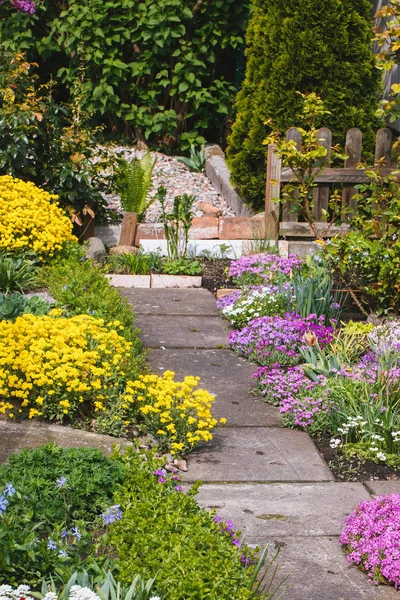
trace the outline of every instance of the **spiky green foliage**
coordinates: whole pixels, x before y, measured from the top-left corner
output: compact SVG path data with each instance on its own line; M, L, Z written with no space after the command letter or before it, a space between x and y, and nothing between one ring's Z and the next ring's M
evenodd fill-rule
M243 199L256 209L262 208L265 189L265 165L267 148L262 143L269 131L263 121L272 118L277 129L284 131L289 127L301 125L296 119L301 107L301 98L297 91L305 93L314 91L321 97L329 113L319 125L331 127L335 143L344 144L346 131L352 127L358 127L363 131L364 149L373 150L375 131L382 125L375 115L380 87L380 77L371 48L372 29L370 1L365 0L260 0L254 0L254 13L247 30L247 60L245 80L237 99L235 120L227 153L233 181Z
M146 211L153 201L154 203L155 197L148 199L151 183L153 170L156 163L156 159L152 159L148 150L140 160L135 157L129 162L125 160L121 161L117 174L116 187L120 194L122 206L125 212L132 212L137 213L139 222L143 219Z

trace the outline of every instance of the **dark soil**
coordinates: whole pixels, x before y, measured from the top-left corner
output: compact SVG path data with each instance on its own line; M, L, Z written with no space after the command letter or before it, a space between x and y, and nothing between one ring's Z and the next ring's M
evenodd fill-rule
M202 260L203 269L202 287L207 289L214 294L218 288L231 288L236 287L228 275L229 268L231 260L227 259L216 259L212 260Z
M361 481L384 480L395 480L400 479L400 471L387 466L369 460L362 463L358 458L346 459L340 453L340 451L332 449L329 444L332 435L326 434L317 438L315 436L313 440L321 456L331 470L336 480L341 481Z

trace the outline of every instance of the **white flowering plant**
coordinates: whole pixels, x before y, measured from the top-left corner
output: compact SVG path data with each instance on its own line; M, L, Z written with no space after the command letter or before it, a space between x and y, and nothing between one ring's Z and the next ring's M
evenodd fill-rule
M261 287L244 289L233 303L222 308L223 315L235 326L239 328L246 326L252 319L260 317L277 315L281 316L290 309L290 299L288 295L280 294L273 286L263 286Z
M54 582L52 586L52 590L45 593L39 594L30 590L30 586L26 585L20 585L15 588L9 585L0 585L0 600L37 600L38 596L43 600L105 600L111 596L115 600L146 600L162 600L159 596L149 595L154 582L154 578L145 583L138 574L127 591L117 583L109 572L102 587L97 586L96 592L89 588L78 585L66 586L65 590L59 592L55 591Z

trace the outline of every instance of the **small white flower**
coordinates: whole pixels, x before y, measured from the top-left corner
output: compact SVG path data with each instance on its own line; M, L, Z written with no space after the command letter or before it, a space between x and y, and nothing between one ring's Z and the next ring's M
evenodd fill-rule
M376 456L379 460L384 461L386 461L386 455L384 453L380 452L378 452Z

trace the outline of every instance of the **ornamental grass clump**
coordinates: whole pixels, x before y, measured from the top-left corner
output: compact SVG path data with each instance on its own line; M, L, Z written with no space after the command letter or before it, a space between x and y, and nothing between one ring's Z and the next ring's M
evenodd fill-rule
M56 202L57 196L51 195L37 187L32 183L6 176L0 176L0 248L9 251L18 251L31 250L41 258L49 257L62 248L64 242L76 239L72 234L72 223L63 212Z
M131 373L130 343L117 332L124 327L117 320L110 324L85 314L67 318L59 317L61 309L55 309L47 316L35 316L27 313L14 321L0 321L0 396L5 399L0 405L0 412L8 412L10 416L46 417L52 419L72 421L79 417L86 417L95 412L104 410L104 401L120 390L121 384ZM12 400L17 403L15 409L11 405Z
M192 449L200 443L210 441L212 437L211 431L217 424L217 420L211 415L211 407L214 401L214 397L204 389L198 388L199 378L192 376L186 376L181 383L174 380L175 373L171 371L165 371L162 376L148 374L142 375L136 380L127 382L126 390L122 400L122 407L125 411L123 419L144 423L147 429L155 436L161 450L167 450L172 454L181 454ZM222 424L227 420L221 419Z
M379 496L372 500L363 500L344 521L340 538L340 542L343 546L346 553L348 562L353 562L367 572L371 580L376 583L393 584L398 590L400 582L400 494L391 494L387 496Z
M309 331L311 336L317 340L321 348L330 343L333 331L331 327L324 326L321 322L325 317L321 317L319 324L314 322L314 314L304 318L295 313L288 313L283 316L271 316L256 318L249 322L246 328L232 332L229 337L229 343L235 352L252 360L263 366L278 364L288 366L293 366L303 361L299 349L307 345L303 338Z

